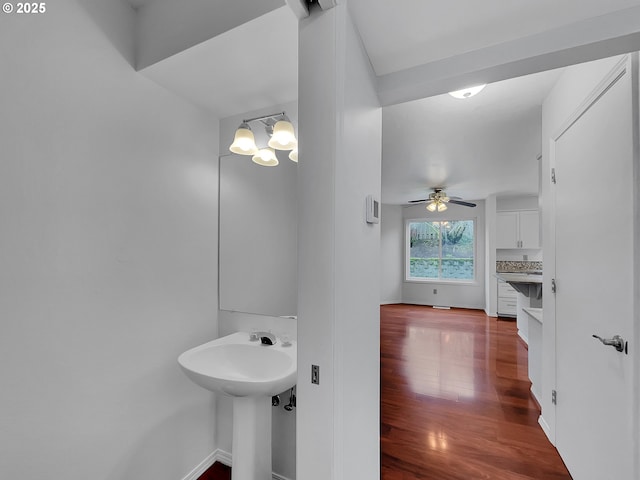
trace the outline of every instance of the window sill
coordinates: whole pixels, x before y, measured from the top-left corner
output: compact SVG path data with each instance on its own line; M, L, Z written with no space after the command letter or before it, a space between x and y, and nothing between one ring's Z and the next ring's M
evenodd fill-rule
M444 285L467 286L479 286L479 282L475 280L466 281L462 281L435 279L405 279L403 283L427 284L434 285Z

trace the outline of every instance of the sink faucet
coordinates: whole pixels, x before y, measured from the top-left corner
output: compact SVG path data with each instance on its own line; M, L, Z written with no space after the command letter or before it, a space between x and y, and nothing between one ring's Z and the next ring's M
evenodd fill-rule
M257 332L257 334L259 338L262 345L274 345L276 342L276 336L269 332Z

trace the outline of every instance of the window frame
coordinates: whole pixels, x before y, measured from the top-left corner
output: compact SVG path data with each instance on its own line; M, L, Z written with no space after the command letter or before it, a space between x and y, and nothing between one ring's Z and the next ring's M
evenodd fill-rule
M461 286L478 285L478 260L477 255L478 233L477 229L478 223L477 217L465 217L458 218L444 217L441 218L429 217L409 218L405 219L404 244L404 283L430 284L459 285ZM410 277L410 227L411 223L429 222L445 222L447 221L451 222L456 221L469 221L473 222L474 235L473 238L473 256L474 264L473 279L463 279L459 280L453 279L443 279L441 278L435 279L415 277Z

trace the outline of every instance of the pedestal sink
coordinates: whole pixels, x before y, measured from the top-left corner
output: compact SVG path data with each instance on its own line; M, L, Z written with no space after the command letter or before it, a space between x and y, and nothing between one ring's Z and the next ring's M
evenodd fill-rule
M185 352L179 356L178 362L185 374L198 385L208 390L233 397L233 459L232 480L272 480L271 456L271 397L295 386L297 370L297 350L295 342L283 342L276 341L274 345L263 345L259 339L251 342L249 333L238 332L201 345Z

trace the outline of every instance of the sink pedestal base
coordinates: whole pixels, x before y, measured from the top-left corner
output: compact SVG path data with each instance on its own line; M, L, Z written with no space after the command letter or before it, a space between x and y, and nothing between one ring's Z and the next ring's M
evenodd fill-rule
M233 406L232 480L272 480L271 440L272 416L271 397L259 396L257 397L233 397Z

